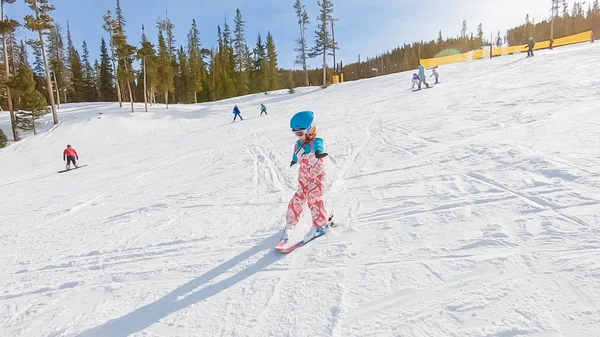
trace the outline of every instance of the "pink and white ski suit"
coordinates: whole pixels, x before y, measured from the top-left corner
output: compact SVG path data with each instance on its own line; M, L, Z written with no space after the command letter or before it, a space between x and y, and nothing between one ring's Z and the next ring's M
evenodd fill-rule
M328 217L323 200L326 175L324 158L318 158L314 155L316 151L324 152L323 140L320 138L315 138L311 143L303 144L300 140L296 143L294 151L293 162L299 163L298 188L289 203L286 215L286 221L288 225L297 225L303 212L303 206L306 201L311 213L313 226L322 227L326 225ZM299 161L296 152L300 157Z

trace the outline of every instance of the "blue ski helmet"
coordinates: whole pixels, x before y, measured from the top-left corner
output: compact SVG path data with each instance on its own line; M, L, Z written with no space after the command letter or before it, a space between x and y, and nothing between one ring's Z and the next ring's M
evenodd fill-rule
M314 126L314 113L311 111L302 111L295 114L292 118L290 122L290 128L295 131L300 130L306 130Z

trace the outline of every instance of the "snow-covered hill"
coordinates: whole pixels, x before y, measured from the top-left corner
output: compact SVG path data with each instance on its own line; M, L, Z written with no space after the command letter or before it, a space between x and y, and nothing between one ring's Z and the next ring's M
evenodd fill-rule
M440 67L441 84L419 92L410 91L411 72L336 85L326 89L308 88L291 95L285 91L196 105L153 106L147 114L139 104L134 115L112 103L72 104L61 106L59 126L0 150L0 337L66 337L333 336L506 337L513 336L600 337L600 53L598 42L538 52L531 60L517 55ZM289 168L294 138L288 127L290 116L306 108L316 112L320 135L327 141L327 203L339 225L328 235L284 257L272 250L284 225L287 203L296 187L297 167ZM62 149L71 143L79 153L82 169L63 173ZM231 124L233 103L239 105L246 120ZM8 115L2 113L0 125L9 136ZM263 101L270 115L258 116ZM310 222L306 216L300 226L307 231Z

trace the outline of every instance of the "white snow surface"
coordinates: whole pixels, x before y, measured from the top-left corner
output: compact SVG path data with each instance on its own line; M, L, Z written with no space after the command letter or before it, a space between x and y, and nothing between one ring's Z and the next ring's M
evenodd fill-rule
M600 56L600 42L536 52L535 58L525 59L524 54L439 67L441 84L429 90L411 92L411 72L334 85L328 88L300 88L292 95L282 91L196 105L152 106L147 114L139 103L134 114L112 102L61 105L61 123L0 150L0 337L125 337L273 336L582 337L600 336ZM273 250L284 228L286 205L296 188L297 166L289 167L295 139L287 124L293 113L307 108L316 112L319 134L328 144L326 206L334 212L337 229L286 256ZM62 149L72 143L85 167L63 174ZM245 121L232 123L232 105L239 104ZM300 236L311 226L308 211L297 229ZM0 125L10 138L7 113L2 113ZM265 103L270 115L259 117L260 103Z

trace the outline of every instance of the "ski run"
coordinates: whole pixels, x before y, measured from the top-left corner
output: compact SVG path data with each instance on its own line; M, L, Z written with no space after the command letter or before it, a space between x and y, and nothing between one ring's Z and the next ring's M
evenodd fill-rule
M53 127L50 115L44 118L40 133L0 150L0 337L171 337L258 336L547 337L600 337L600 43L586 43L537 53L532 59L520 54L438 67L441 82L432 90L410 91L412 71L330 86L298 88L294 95L284 90L195 105L150 106L147 114L139 103L134 114L114 103L65 104L59 111L61 123ZM290 117L302 110L313 110L327 150L325 200L337 226L323 236L286 255L274 249L285 226L286 207L297 186L298 166L289 167L296 138L289 128ZM62 150L71 143L85 167L63 173ZM291 241L298 241L311 226L310 212L306 211ZM1 113L0 126L10 138L9 116ZM232 122L236 103L244 119ZM268 115L259 115L261 102L268 108Z

